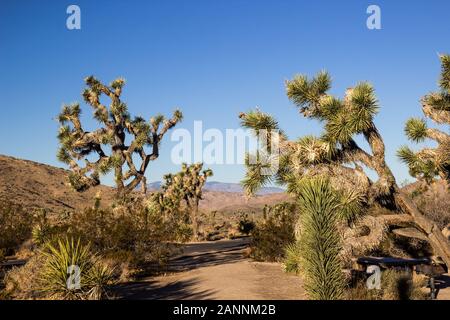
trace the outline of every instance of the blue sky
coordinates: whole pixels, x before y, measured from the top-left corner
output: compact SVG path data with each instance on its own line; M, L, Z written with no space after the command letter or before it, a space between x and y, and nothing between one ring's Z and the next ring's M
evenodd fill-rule
M176 106L180 107L186 117L179 126L191 130L194 120L203 120L203 128L235 128L239 126L237 114L258 105L261 109L274 115L291 138L321 132L320 124L300 117L285 95L284 81L299 73L313 74L322 69L328 69L334 80L332 93L341 96L346 88L364 80L374 83L381 107L376 123L386 142L388 162L400 182L409 177L406 167L395 158L396 148L407 142L403 133L403 124L411 116L421 116L419 98L436 87L439 68L437 53L449 52L450 4L449 0L419 1L293 1L231 0L125 1L1 0L0 5L0 153L63 167L55 158L57 146L56 133L58 125L54 119L64 102L82 101L83 78L91 74L108 83L119 75L127 79L123 96L132 114L148 117L159 112L169 115ZM162 146L162 156L149 167L148 180L158 180L165 173L179 169L170 160L171 143L168 136ZM245 171L241 166L215 165L215 181L238 182ZM366 9L371 4L379 5L382 13L382 30L366 29ZM66 9L72 3L81 7L81 30L67 30L66 25ZM90 119L90 109L85 105L83 120L93 129L96 123Z

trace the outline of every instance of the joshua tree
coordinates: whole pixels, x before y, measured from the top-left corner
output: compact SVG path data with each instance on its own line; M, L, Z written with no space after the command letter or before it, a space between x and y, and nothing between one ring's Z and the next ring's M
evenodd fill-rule
M184 204L187 211L187 217L191 224L194 238L195 239L198 233L198 218L199 202L202 198L203 188L206 182L207 178L213 175L212 170L208 169L202 171L203 165L202 163L192 164L193 165L182 164L182 170L175 174L168 174L164 176L164 183L161 188L163 190L155 195L154 201L156 199L161 211L172 212L179 211L182 204Z
M115 180L118 194L126 194L132 191L140 184L144 193L146 192L146 183L145 172L150 162L158 158L160 142L167 131L176 125L182 118L182 113L176 109L171 119L166 119L161 115L154 116L148 122L142 117L131 118L126 105L120 98L125 81L121 78L115 79L108 87L92 76L85 78L87 87L83 93L83 98L93 109L95 118L102 127L92 132L83 129L80 118L81 111L79 103L64 106L58 118L61 125L59 129L58 137L60 144L58 159L70 166L72 172L69 176L70 183L78 191L83 191L100 183L100 176L114 170ZM110 104L107 108L101 101L102 94L110 99ZM140 158L140 165L136 164L133 154ZM145 149L148 145L152 149L150 154ZM97 157L95 161L91 160L91 156ZM85 165L80 164L84 160Z
M421 142L427 139L434 140L437 144L437 148L426 148L416 152L412 151L409 147L405 146L401 147L398 152L400 159L408 165L411 176L428 184L438 176L450 186L450 135L448 129L448 125L450 125L450 55L440 55L442 67L439 84L440 88L440 92L433 92L423 97L421 101L424 115L440 125L447 125L447 133L427 126L425 119L416 118L412 118L407 121L405 128L405 132L408 138L415 142Z
M299 250L302 264L302 269L305 276L305 288L308 294L309 298L321 300L336 300L342 298L345 282L342 272L342 266L339 257L342 248L337 226L338 219L340 218L342 209L340 199L332 188L326 179L311 179L304 182L301 187L299 199L299 205L302 213L300 218L302 222L301 239L299 243Z
M306 117L318 120L324 124L325 130L321 137L307 136L294 141L289 141L285 134L280 130L277 121L269 115L258 110L240 114L242 126L253 129L257 134L263 129L269 131L276 130L280 132L279 170L272 176L263 175L261 170L265 165L261 163L247 164L247 173L243 183L248 194L252 194L264 184L274 181L288 186L288 191L297 195L299 194L299 186L304 178L326 175L335 189L344 190L350 204L364 203L369 206L376 204L392 210L395 215L377 217L380 222L395 225L407 223L413 224L416 232L427 238L437 254L450 266L450 245L434 223L425 218L408 198L403 195L397 185L393 175L385 160L385 147L384 142L373 121L378 109L378 103L372 86L368 83L363 82L347 90L344 98L340 99L329 94L328 91L331 87L331 77L325 72L321 72L312 79L300 74L286 84L288 98L298 106L300 113ZM356 135L362 135L369 145L370 150L366 151L358 145L354 139ZM373 169L377 174L378 180L372 181L363 168Z

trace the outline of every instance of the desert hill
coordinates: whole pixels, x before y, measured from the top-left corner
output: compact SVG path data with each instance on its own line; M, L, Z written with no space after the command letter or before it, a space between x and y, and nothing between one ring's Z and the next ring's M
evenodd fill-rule
M113 188L106 186L98 186L81 193L74 191L67 183L67 170L27 160L22 160L8 156L0 155L0 200L8 200L19 204L28 209L38 209L43 208L52 213L60 213L66 211L73 212L92 205L96 194L100 192L103 204L111 203L114 192ZM260 212L265 204L274 204L288 199L287 195L283 193L264 194L248 199L241 193L234 192L204 191L204 199L200 204L201 209L207 211L217 211L228 213L239 211L252 212L250 211Z
M36 209L43 208L53 213L57 213L67 211L75 211L93 204L93 200L97 192L101 192L102 197L106 202L111 201L112 188L104 186L99 186L82 193L77 192L70 187L67 183L67 171L63 169L31 161L0 155L0 199L7 200L17 203L28 209Z

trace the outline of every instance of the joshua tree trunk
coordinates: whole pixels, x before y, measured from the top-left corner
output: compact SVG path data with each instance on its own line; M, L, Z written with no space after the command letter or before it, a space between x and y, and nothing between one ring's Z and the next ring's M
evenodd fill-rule
M196 240L198 239L198 215L199 209L198 211L199 203L199 199L194 199L194 203L192 207L191 205L191 220L193 235L193 239Z
M396 193L396 199L401 206L401 208L411 215L416 226L420 231L424 233L430 244L435 251L436 255L440 256L448 267L450 267L450 245L448 240L444 236L438 226L427 218L423 216L412 201L405 195L401 191Z

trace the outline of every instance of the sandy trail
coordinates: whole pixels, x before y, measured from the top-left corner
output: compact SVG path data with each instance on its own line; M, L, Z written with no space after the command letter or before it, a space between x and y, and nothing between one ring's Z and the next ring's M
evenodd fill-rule
M235 240L224 240L220 241L188 244L183 254L171 261L168 275L149 278L139 282L124 285L120 290L122 299L219 299L242 300L260 299L264 300L277 299L305 299L300 277L284 273L280 264L255 262L245 257L244 252L248 242L247 238Z

